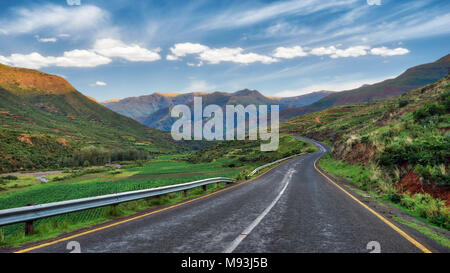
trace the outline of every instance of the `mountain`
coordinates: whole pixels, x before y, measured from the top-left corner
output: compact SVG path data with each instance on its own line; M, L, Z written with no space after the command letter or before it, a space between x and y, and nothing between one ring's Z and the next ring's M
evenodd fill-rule
M339 106L297 117L281 124L281 133L300 134L331 143L333 147L333 159L344 161L344 167L351 165L362 170L351 173L348 179L354 179L359 186L369 188L379 187L377 192L385 193L397 203L403 197L393 194L392 189L396 188L401 193L429 193L434 197L446 201L450 206L450 171L449 167L450 151L450 74L437 82L405 93L395 98L391 98L369 104L355 104Z
M80 93L63 78L34 70L10 67L5 65L0 65L0 135L2 140L0 144L0 171L6 171L39 167L48 167L55 162L55 158L69 155L84 146L93 145L110 149L118 149L126 147L134 147L137 143L149 150L157 151L172 150L174 146L169 135L142 125L134 120L116 113Z
M450 69L450 54L434 62L417 66L409 69L399 76L393 79L386 80L372 85L364 85L356 89L334 93L310 105L303 107L292 108L286 109L280 113L280 119L287 120L293 117L302 115L313 112L322 110L334 106L377 101L397 96L417 88L434 82L441 79L449 73Z
M264 104L273 105L275 104L280 105L280 109L284 109L292 107L297 107L307 105L317 101L333 93L329 91L322 91L295 97L283 98L271 97L267 97L255 90L244 89L233 93L221 92L206 93L198 92L184 94L176 93L165 93L167 94L158 93L137 97L132 97L119 100L114 100L101 103L113 111L132 118L150 127L169 131L174 120L170 116L170 108L180 104L192 106L194 96L201 96L205 105L215 104L220 106L241 104L244 105L252 104L259 105Z

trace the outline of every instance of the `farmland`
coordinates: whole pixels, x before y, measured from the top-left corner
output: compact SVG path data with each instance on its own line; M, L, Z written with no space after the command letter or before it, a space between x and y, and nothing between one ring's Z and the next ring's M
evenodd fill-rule
M259 142L236 141L231 145L217 144L228 147L229 153L214 160L199 160L199 162L192 162L199 154L162 155L152 160L141 162L123 162L123 167L119 169L112 167L95 167L79 169L48 176L50 182L45 184L33 185L25 187L20 190L10 190L0 194L0 209L5 209L25 206L29 204L40 204L95 196L177 184L213 177L225 177L243 179L250 169L294 153L309 152L314 151L313 147L304 142L288 136L283 136L280 143L280 153L263 156L259 149ZM24 224L18 224L4 227L0 229L0 246L13 245L25 242L52 237L58 234L94 224L103 222L118 216L122 216L134 213L156 205L169 204L181 201L184 197L177 193L154 198L129 202L113 207L106 207L88 210L49 218L36 221L34 235L24 237ZM243 151L247 154L260 159L245 162L237 151ZM200 188L189 191L188 199L205 193ZM226 185L209 185L206 191L213 191ZM202 154L207 154L215 148L207 148Z

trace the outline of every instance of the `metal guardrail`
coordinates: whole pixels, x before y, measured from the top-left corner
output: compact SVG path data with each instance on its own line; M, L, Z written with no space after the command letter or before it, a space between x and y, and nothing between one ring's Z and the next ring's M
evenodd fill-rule
M294 155L284 158L278 160L261 166L252 171L247 177L247 178L252 176L259 171L265 168L278 163L292 158L298 156L302 154L297 154L295 155Z
M26 233L32 232L32 221L53 216L84 210L118 204L126 202L171 193L183 191L186 197L187 190L202 186L204 191L206 189L206 185L221 182L232 183L236 180L229 178L218 177L190 182L182 184L160 187L142 190L119 193L79 199L57 202L31 206L0 210L0 226L8 225L18 223L27 222Z

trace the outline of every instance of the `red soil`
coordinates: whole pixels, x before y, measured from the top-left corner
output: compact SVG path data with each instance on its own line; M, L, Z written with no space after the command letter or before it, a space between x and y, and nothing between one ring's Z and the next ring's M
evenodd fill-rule
M446 186L442 186L436 187L432 185L422 184L420 180L420 176L414 173L414 170L411 170L402 178L397 186L399 191L405 192L409 192L410 194L423 193L427 193L436 198L446 201L446 205L449 206L450 204L450 187Z

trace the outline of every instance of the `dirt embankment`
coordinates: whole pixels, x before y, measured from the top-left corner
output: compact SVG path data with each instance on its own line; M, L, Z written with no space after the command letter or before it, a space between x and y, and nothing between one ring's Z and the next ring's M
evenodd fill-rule
M370 145L365 143L356 142L349 145L345 143L340 144L335 146L336 147L334 151L335 155L339 158L343 158L344 159L352 164L356 164L361 163L359 164L367 165L370 161L375 159L376 155L376 148L374 145Z
M450 204L450 186L436 186L432 184L426 184L421 182L420 176L414 173L414 170L410 170L400 181L397 185L397 190L404 193L409 192L410 194L423 193L427 193L436 198L446 201L446 205L449 206Z

